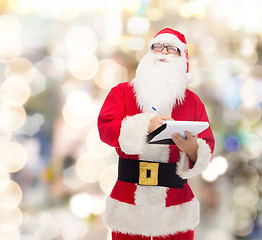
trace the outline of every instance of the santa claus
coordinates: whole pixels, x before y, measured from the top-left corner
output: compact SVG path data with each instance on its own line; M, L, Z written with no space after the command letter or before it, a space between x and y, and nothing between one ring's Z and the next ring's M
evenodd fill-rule
M106 208L104 216L105 224L112 229L112 240L119 240L139 239L148 240L152 239L181 240L192 240L194 236L194 228L199 224L199 203L187 183L187 179L196 176L205 170L212 158L214 146L214 138L210 127L197 136L193 136L186 131L186 139L175 133L172 137L174 144L169 145L161 144L147 144L147 135L162 125L164 120L197 121L205 121L209 122L204 105L196 94L186 88L186 84L191 78L188 73L189 67L188 60L187 45L184 35L179 32L169 28L164 28L149 43L148 52L142 59L138 66L135 78L130 82L121 83L111 89L101 109L98 120L98 126L101 140L115 148L119 158L118 178L110 195L106 200ZM152 107L158 110L161 114L154 112Z

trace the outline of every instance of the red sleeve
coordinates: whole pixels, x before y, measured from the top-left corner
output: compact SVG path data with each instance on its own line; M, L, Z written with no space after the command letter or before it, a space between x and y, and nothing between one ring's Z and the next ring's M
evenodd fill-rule
M196 95L195 112L195 120L198 121L206 121L210 124L206 110L204 105L198 97ZM199 134L198 133L198 138L201 138L205 140L208 144L210 148L212 154L213 154L215 142L213 134L210 125L209 128L208 128L204 131Z
M119 144L118 139L120 134L120 130L122 122L122 120L126 117L126 113L124 104L123 95L121 89L119 85L117 85L117 86L111 89L104 102L100 111L98 119L98 128L101 140L109 145L113 147L119 147Z

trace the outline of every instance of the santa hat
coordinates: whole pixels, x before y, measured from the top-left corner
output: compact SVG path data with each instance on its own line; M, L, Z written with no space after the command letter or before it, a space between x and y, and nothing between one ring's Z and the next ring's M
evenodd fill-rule
M149 43L148 47L151 52L151 46L155 43L157 43L166 44L178 47L180 50L181 56L184 58L187 65L186 78L187 76L187 83L193 82L191 81L193 80L192 76L189 72L189 65L188 56L187 43L184 35L181 33L177 31L170 28L165 28L158 32L154 37Z

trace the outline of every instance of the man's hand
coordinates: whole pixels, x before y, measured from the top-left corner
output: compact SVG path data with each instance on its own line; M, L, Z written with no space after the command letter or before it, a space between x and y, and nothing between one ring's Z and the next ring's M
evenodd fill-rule
M172 135L172 139L177 146L181 151L186 153L190 159L194 162L196 162L197 158L197 152L198 148L197 139L197 135L193 136L192 136L190 132L185 131L185 136L186 134L187 139L185 139L178 134L176 133Z
M157 116L150 120L148 129L148 133L151 133L152 132L162 125L164 120L174 120L171 117L163 115L157 115Z

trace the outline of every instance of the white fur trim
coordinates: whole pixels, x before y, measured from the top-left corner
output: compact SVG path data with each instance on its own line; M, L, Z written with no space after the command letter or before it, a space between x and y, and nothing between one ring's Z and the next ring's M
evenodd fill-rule
M208 144L207 144L205 140L199 138L197 141L198 143L197 160L192 169L189 168L189 159L186 153L182 152L181 152L179 161L177 164L177 173L180 177L184 179L191 178L203 172L207 167L212 158L212 156L210 148Z
M165 207L167 190L169 188L165 187L146 186L142 186L138 185L136 190L135 193L135 204L138 206L145 206L145 205L157 207Z
M104 214L104 221L106 225L114 231L124 233L148 236L163 236L172 234L176 234L178 232L183 232L194 229L198 225L199 221L199 204L198 199L194 198L190 201L182 204L168 207L161 206L139 205L140 206L125 203L111 198L107 196L106 203L106 210Z
M169 159L169 151L170 153L169 145L148 144L145 147L144 153L139 155L139 159L142 160L143 160L168 163Z
M147 145L146 141L146 137L148 134L148 129L149 121L157 115L154 113L141 113L133 116L127 116L122 122L119 139L119 143L122 150L123 151L127 154L142 154Z

